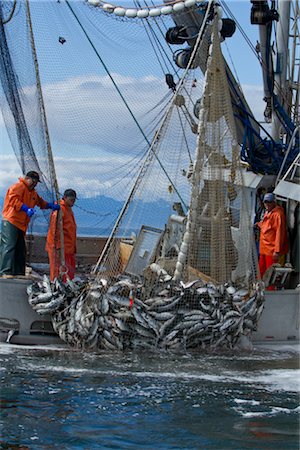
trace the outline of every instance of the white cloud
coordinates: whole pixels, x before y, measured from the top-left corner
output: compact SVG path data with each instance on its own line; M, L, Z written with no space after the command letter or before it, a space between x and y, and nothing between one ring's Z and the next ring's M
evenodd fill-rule
M55 158L55 166L59 187L61 193L68 188L72 188L76 190L81 198L91 198L102 195L120 200L124 200L127 196L137 175L138 166L134 173L121 173L116 171L116 161L108 157L100 162L94 158L83 158L70 159L61 157ZM4 155L0 155L0 197L4 197L9 186L18 181L18 178L23 175L17 160L14 156ZM121 162L121 158L119 158L119 163Z
M4 196L9 186L14 183L18 181L18 177L22 176L22 172L18 163L14 156L5 155L1 155L0 158L0 196Z
M43 89L50 133L54 140L66 146L73 144L108 149L114 148L119 150L132 149L145 140L142 135L120 96L108 76L87 76L71 78L61 82L45 85ZM151 77L139 78L127 77L116 74L112 75L135 117L144 131L150 120L158 113L154 112L145 118L145 113L161 100L166 91L165 85L162 80Z

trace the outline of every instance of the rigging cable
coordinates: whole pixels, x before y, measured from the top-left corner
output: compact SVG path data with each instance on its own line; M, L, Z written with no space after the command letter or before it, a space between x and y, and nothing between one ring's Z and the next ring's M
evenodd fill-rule
M158 56L158 52L160 52L161 59L162 59L165 65L165 70L168 70L167 65L163 56L160 48L156 49L152 40L151 35L150 37L150 33L151 32L153 36L154 34L154 41L155 39L155 34L152 28L149 24L150 32L147 28L143 21L142 23L146 33L149 39L150 44L154 52L157 59L159 65L161 69L163 74L165 74L165 72L163 66L159 57ZM148 25L148 20L147 23Z
M161 43L159 38L156 34L153 28L150 24L147 18L146 20L148 25L151 30L152 35L153 34L157 44L157 46L161 47L161 52L159 53L163 52L166 56L167 61L169 62L172 69L178 80L180 81L180 78L179 73L180 69L176 68L176 65L174 65L174 61L171 60L165 50ZM173 52L172 47L166 39L166 38L156 18L152 18L154 21L161 36L166 43L172 54L174 55L174 50ZM194 102L189 93L186 89L184 85L183 89L185 93L193 104L194 106ZM149 8L150 8L146 1L145 0L145 5ZM137 1L136 4L140 5L140 2ZM198 34L193 37L193 38L197 38ZM152 5L155 6L153 2L152 0ZM167 29L166 25L164 29ZM168 71L170 70L166 67ZM164 20L163 23L165 25ZM165 72L164 75L166 75Z

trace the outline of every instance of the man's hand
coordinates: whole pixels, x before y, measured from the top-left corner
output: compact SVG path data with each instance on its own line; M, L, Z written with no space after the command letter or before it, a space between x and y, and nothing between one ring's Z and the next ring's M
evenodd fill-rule
M53 209L51 210L56 211L60 210L60 205L56 203L55 203L50 202L46 204L46 209Z
M32 217L35 212L34 208L28 208L28 209L26 213L28 217Z
M30 208L25 204L24 203L21 207L21 210L25 212L26 213L28 217L32 217L35 212L34 208Z

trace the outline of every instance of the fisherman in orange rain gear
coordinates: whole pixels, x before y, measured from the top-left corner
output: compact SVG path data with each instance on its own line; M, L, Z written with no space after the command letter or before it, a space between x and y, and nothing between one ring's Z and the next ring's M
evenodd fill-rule
M20 178L18 182L11 186L6 193L2 214L2 219L0 243L0 275L25 275L26 250L25 241L25 235L31 218L35 212L34 207L37 206L42 209L48 209L57 210L61 207L54 203L50 203L41 198L34 189L40 180L39 174L35 171L29 171L24 178Z
M267 269L274 263L284 263L284 257L288 252L288 239L287 234L285 213L282 207L276 204L274 193L268 193L264 195L263 201L266 211L261 221L256 224L260 230L259 267L261 276L263 276Z
M65 267L61 268L60 252L61 245L60 240L60 231L58 225L58 214L56 211L51 214L50 225L47 236L46 246L46 250L48 253L50 265L50 280L52 281L60 275L60 268L62 271L66 270L67 275L70 279L74 279L76 264L75 258L76 250L76 224L74 215L72 209L76 200L76 192L72 189L67 189L64 193L63 197L60 203L62 215L64 246ZM63 281L66 281L66 275L63 276Z

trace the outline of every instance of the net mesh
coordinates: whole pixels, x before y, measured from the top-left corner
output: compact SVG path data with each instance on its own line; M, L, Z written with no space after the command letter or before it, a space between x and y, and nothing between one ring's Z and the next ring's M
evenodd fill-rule
M133 271L133 266L138 276L151 262L159 263L162 269L168 269L168 273L176 280L188 281L196 274L211 278L215 283L235 282L249 285L256 279L256 252L253 243L253 234L246 196L244 190L239 150L236 138L235 126L223 58L221 52L216 19L213 29L211 51L206 74L206 82L200 109L196 148L196 152L186 177L182 177L178 169L186 167L189 161L184 160L183 146L186 136L182 133L181 141L178 142L178 135L174 133L174 123L179 130L179 121L185 121L183 129L193 138L194 127L189 125L187 116L180 119L181 110L187 107L184 93L188 91L189 80L184 78L163 120L151 146L146 162L112 234L111 238L95 269L99 277L105 272L115 274L120 273L120 262L116 256L124 246L114 239L127 234L126 230L135 229L135 223L142 223L143 227L138 230L136 248L129 261L129 271ZM149 194L160 199L153 204L153 211L144 203ZM163 212L159 208L163 201L170 206ZM148 239L152 244L152 250L143 247ZM200 44L195 59L201 51ZM168 178L162 168L167 168ZM118 242L118 252L116 252L116 242ZM212 31L209 26L206 33Z
M45 125L45 120L42 110L42 102L39 89L38 91L37 65L34 42L26 2L18 2L14 8L14 2L0 2L0 70L1 88L0 104L7 131L15 154L20 165L23 174L30 170L37 170L41 175L42 182L39 188L44 198L50 200L54 198L54 182L52 172L49 167L47 131ZM14 10L13 17L9 17Z
M233 116L218 32L218 16L211 13L204 33L199 33L190 69L177 74L172 62L172 53L161 35L171 18L150 18L145 21L113 20L111 16L80 2L33 2L31 10L35 33L39 65L51 142L61 189L71 187L78 191L78 200L75 212L78 227L87 230L96 229L95 234L110 234L107 242L87 282L49 283L48 278L28 288L29 302L39 314L52 314L54 328L61 338L71 345L86 349L123 349L140 347L176 350L219 345L233 347L242 335L251 333L263 308L261 288L251 284L256 274L256 261L249 215L245 197ZM16 147L21 164L46 159L45 136L43 132L39 138L44 144L42 154L21 153L20 141L15 137ZM35 98L35 106L39 119L34 120L26 106L16 111L16 115L25 111L31 120L22 131L26 135L30 123L45 129L40 113L41 99L37 91ZM8 111L8 126L10 110L5 103L8 94L18 97L14 85L18 71L14 68L8 77L11 84L2 83L4 93L1 102ZM21 66L33 51L18 49L12 35L9 44ZM31 67L31 80L25 77L21 83L29 92L36 83ZM170 88L162 80L161 71L164 75L172 73L177 82ZM197 67L206 65L208 47L210 52L205 81ZM28 22L22 2L15 16ZM195 103L201 98L199 121L194 114ZM159 71L156 66L158 52L162 56ZM46 165L42 170L46 181L49 169ZM14 16L6 25L17 26Z
M186 228L176 267L175 278L180 278L185 268L191 267L210 276L219 283L224 283L229 280L237 282L253 281L256 275L255 270L255 254L252 237L253 233L243 184L242 169L240 162L239 147L237 143L235 125L223 58L221 52L216 21L215 21L212 38L211 52L206 73L206 83L200 111L197 148L193 169L191 200Z
M172 91L165 82L166 73L172 74L176 85L183 71L178 69L173 60L173 55L182 45L169 46L164 37L167 28L175 24L169 16L144 20L117 18L89 5L85 2L60 2L54 1L30 2L32 26L50 138L60 192L70 187L76 190L78 199L74 208L79 234L86 235L107 236L111 231L144 163L148 151L172 97ZM36 85L36 75L25 2L17 2L15 11L10 20L2 25L1 53L5 69L1 73L7 74L1 85L0 104L14 149L23 172L29 169L38 169L49 190L53 189L47 158L47 147L39 95ZM179 171L187 169L195 144L195 134L180 131L186 124L190 127L196 120L192 110L195 102L202 95L203 77L198 70L189 70L185 108L177 108L180 113L168 132L170 143L164 145L174 151L174 161L168 160L169 184L179 182L178 192L185 183ZM47 224L36 214L33 220L33 231L47 232ZM8 17L14 2L1 3L3 17ZM159 193L165 189L163 175L159 174L156 185ZM129 233L137 231L141 225L135 220ZM171 204L172 194L164 193L164 197ZM19 96L21 105L17 108L15 99ZM149 211L154 208L148 195ZM178 158L180 145L184 150ZM42 186L37 186L41 194L47 195L41 190ZM188 199L184 191L181 196Z

